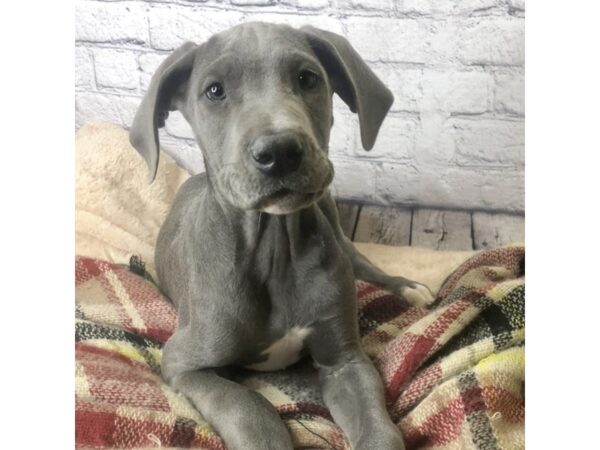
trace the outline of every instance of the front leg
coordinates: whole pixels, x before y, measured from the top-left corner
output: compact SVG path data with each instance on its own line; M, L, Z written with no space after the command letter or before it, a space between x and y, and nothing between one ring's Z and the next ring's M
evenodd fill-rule
M354 245L344 235L344 248L352 263L354 274L357 279L372 283L382 288L387 290L404 299L414 306L427 306L433 303L435 299L430 290L426 285L398 276L392 276L387 274L377 267L358 251Z
M405 450L401 434L396 425L392 422L386 409L384 387L379 374L369 359L361 349L357 336L351 337L355 333L338 335L345 327L338 324L331 327L325 325L314 335L311 345L311 354L319 370L319 377L323 398L334 420L344 432L354 450Z
M191 370L177 350L181 348L177 341L178 336L176 333L166 344L164 352L162 369L165 380L177 391L185 395L223 439L228 450L292 450L293 448L289 432L273 406L261 395L237 383L222 377L213 369L199 369Z
M411 304L417 306L426 306L434 302L434 297L428 287L420 283L398 276L390 276L370 262L365 256L360 253L349 239L344 235L339 222L339 216L337 207L331 195L327 194L320 200L319 205L325 215L333 228L337 240L351 261L354 272L356 278L376 285L391 292L400 297L405 299Z
M224 441L228 450L284 450L293 448L290 436L283 422L272 405L261 395L239 384L221 377L214 370L196 370L180 374L173 378L171 385L186 396L202 414L207 421L212 425Z

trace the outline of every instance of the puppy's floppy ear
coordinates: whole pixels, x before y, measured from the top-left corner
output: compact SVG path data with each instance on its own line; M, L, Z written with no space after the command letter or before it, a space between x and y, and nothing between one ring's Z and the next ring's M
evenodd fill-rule
M178 48L162 62L152 77L149 87L135 115L129 135L130 143L141 155L147 163L149 170L149 183L153 181L157 172L159 157L159 147L158 128L164 127L169 111L177 110L177 103L182 100L192 68L198 46L190 42L186 42Z
M391 92L371 70L360 56L345 38L336 34L309 26L305 26L300 29L305 33L313 50L323 65L328 74L332 84L332 88L349 107L352 112L358 113L360 125L362 145L365 150L371 150L376 140L378 131L386 115L394 100Z

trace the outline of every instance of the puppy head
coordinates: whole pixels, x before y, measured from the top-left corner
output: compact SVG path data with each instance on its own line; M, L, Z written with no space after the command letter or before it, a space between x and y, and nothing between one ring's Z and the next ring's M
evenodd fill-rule
M380 126L393 101L392 94L371 71L344 37L311 27L295 29L288 26L260 23L246 23L216 35L201 45L186 43L173 52L158 68L136 114L130 133L130 142L148 163L151 182L156 175L159 151L158 128L163 127L169 111L179 110L191 126L204 157L209 180L223 198L237 208L258 210L275 214L286 214L307 206L319 199L333 178L333 167L328 158L328 142L332 123L332 96L334 92L359 116L363 148L369 150L373 146Z

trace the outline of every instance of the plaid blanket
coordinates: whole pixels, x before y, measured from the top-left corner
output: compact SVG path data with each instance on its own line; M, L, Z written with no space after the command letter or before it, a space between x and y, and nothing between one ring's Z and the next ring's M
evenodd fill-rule
M362 344L385 380L388 410L404 434L409 449L522 449L524 443L524 248L512 247L482 252L465 262L443 284L434 307L429 310L411 306L387 292L361 281L357 282ZM176 315L171 305L151 282L131 272L128 267L83 257L76 257L76 441L78 448L143 448L160 447L225 449L222 440L183 396L170 389L160 378L161 347L176 327ZM273 403L290 431L295 448L350 449L343 435L333 421L320 395L315 371L309 361L303 361L285 371L266 373L241 370L235 375L237 381L259 392Z

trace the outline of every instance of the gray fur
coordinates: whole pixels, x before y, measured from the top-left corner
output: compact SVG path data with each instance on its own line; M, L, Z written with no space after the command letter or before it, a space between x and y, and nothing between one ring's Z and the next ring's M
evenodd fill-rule
M419 283L385 274L364 258L342 234L335 205L327 189L333 178L333 167L328 158L328 142L332 122L332 96L335 91L359 115L363 146L369 150L394 98L343 37L307 26L299 30L287 26L248 22L212 37L202 45L186 43L165 60L156 73L135 117L129 139L147 162L152 180L158 164L158 130L170 110L178 109L191 125L205 160L206 173L191 177L181 188L157 239L156 265L161 288L178 308L179 325L164 347L162 373L167 382L187 396L224 439L229 449L292 449L291 438L275 410L262 396L224 377L222 368L259 364L268 358L264 351L296 326L311 330L302 342L303 352L310 355L318 366L323 398L354 449L404 449L400 433L387 415L381 379L361 348L358 334L355 277L376 283L402 295ZM250 163L248 148L263 135L290 132L302 143L303 159L299 169L282 177L266 176ZM303 90L298 86L298 72L308 68L320 77L314 89ZM209 101L204 92L216 80L224 85L226 100Z

